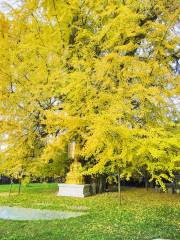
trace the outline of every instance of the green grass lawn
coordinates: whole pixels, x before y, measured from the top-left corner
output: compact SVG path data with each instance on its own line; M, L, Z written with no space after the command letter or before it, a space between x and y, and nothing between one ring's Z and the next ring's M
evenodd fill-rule
M165 193L156 193L152 190L147 191L143 189L131 188L125 188L122 194L123 199L123 203L120 207L117 193L105 193L83 199L60 197L56 197L57 188L57 184L32 184L22 188L22 195L16 195L18 186L13 186L13 193L9 198L8 194L9 186L5 185L0 185L0 205L7 206L29 207L39 209L65 210L74 211L82 211L82 209L77 207L82 207L87 214L80 217L62 220L40 221L13 221L0 219L0 240L76 240L111 240L115 239L120 240L151 240L154 238L164 238L176 240L180 240L180 197L177 195L173 195Z

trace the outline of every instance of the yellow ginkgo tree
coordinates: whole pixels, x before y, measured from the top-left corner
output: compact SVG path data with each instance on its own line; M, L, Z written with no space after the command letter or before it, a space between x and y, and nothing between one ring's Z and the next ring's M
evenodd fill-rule
M6 13L0 13L0 101L0 136L3 142L4 134L8 135L7 143L8 149L4 152L7 166L13 171L11 164L13 158L16 166L22 165L22 159L26 159L28 172L35 175L41 174L37 171L32 172L31 164L44 166L54 162L53 169L59 161L64 173L68 163L64 163L65 146L74 139L80 144L84 168L84 174L99 174L104 173L111 174L120 170L120 176L130 177L134 171L140 171L144 166L154 180L162 185L163 179L169 179L177 168L178 143L175 139L177 135L171 130L177 127L177 107L173 100L177 98L178 92L179 70L178 66L179 54L178 22L179 18L179 1L129 0L99 0L95 1L85 0L23 0L15 9L7 5ZM30 144L36 151L32 161L27 160L31 150ZM18 152L16 146L19 146Z

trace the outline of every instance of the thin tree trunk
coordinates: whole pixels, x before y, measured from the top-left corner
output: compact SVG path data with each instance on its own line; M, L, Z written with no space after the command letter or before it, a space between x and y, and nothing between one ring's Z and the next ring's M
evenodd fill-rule
M13 182L11 178L11 181L9 191L9 197L12 191L12 186Z
M99 193L102 193L102 175L100 175L99 180Z
M18 194L22 193L21 192L21 187L22 183L21 185L21 179L19 179L19 183Z
M148 175L146 170L145 175L145 186L147 192L148 190Z
M122 202L121 189L121 185L120 172L120 168L118 168L118 187L119 199L119 203L121 206Z

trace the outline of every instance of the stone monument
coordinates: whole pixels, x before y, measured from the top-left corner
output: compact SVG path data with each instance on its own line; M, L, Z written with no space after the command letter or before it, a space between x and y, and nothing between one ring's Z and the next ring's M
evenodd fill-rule
M81 197L85 197L91 195L90 189L91 191L91 185L89 184L85 184L83 174L82 176L81 169L81 164L79 160L79 146L73 141L68 147L68 157L73 160L73 161L70 167L70 171L67 174L65 183L58 184L59 188L58 196L62 196Z

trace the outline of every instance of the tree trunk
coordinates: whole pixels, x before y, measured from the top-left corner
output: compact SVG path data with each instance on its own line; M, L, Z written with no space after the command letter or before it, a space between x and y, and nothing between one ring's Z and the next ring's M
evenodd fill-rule
M102 177L102 175L100 175L99 180L99 193L102 193L103 189L103 185L102 180L103 182Z
M22 183L21 185L21 179L19 179L19 183L18 194L22 193L21 192L21 187Z
M145 186L147 192L148 190L148 174L146 170L145 175Z
M10 182L11 180L9 191L9 197L12 191L12 187L13 181L11 178Z
M118 170L118 187L119 199L119 203L121 206L122 202L121 189L121 185L120 172L120 167Z

